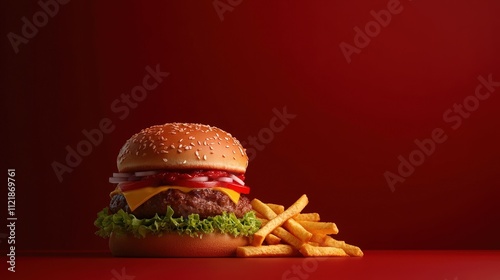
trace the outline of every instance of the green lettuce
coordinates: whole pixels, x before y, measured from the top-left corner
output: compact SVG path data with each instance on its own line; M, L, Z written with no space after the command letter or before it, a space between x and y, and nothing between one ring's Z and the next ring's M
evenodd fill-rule
M109 237L112 232L118 234L132 234L138 238L142 238L148 235L156 235L160 236L166 233L176 232L180 234L185 234L196 237L215 232L236 236L249 236L255 233L260 227L261 223L256 217L253 211L247 212L242 218L238 218L232 213L226 213L201 220L198 214L191 214L187 218L181 217L173 217L174 213L173 209L169 206L165 215L161 216L157 214L152 218L140 219L120 209L118 212L113 214L109 212L108 208L104 208L97 216L94 225L100 229L95 233L102 237Z

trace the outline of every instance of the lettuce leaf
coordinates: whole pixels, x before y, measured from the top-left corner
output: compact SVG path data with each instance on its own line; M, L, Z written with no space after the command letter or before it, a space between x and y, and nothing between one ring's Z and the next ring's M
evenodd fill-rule
M193 237L198 237L207 234L216 232L235 236L249 236L255 233L260 227L261 223L256 217L253 211L247 212L242 218L238 218L232 213L226 213L201 220L198 214L191 214L187 218L181 217L175 218L173 209L169 206L165 215L159 216L157 213L154 217L145 219L138 219L132 214L127 213L120 209L116 214L111 214L106 207L99 214L93 225L99 228L96 234L102 237L109 237L111 233L124 234L133 234L135 237L142 238L148 235L156 235L160 236L166 233L176 232L180 234L187 234Z

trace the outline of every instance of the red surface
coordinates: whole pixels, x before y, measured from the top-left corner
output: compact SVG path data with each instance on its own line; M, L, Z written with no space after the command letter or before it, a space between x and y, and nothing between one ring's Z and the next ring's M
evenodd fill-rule
M311 199L306 211L320 212L322 220L336 222L342 239L366 249L500 249L500 212L497 207L500 196L500 101L498 88L471 113L458 118L456 112L448 122L442 115L475 93L479 76L500 80L500 31L499 1L446 0L442 1L401 0L402 11L392 15L390 21L349 64L338 46L343 42L354 44L356 27L363 28L374 19L373 14L387 8L390 0L336 1L229 1L238 4L220 20L212 1L73 1L60 7L57 14L15 53L6 36L10 32L21 34L24 17L30 18L41 9L37 1L2 1L1 79L2 145L1 173L10 167L17 170L17 210L16 245L18 250L104 250L107 241L94 236L93 221L99 211L109 203L108 193L114 188L106 180L116 169L116 157L120 147L132 134L149 125L177 121L201 122L221 127L245 142L252 155L245 182L252 188L251 195L264 201L289 205L305 192ZM431 138L434 130L440 127L447 137L404 182L398 182L393 193L384 178L385 171L397 172L400 154L405 159L417 148L415 141ZM94 131L106 117L112 122L112 128L82 161L59 181L51 166L53 162L65 163L66 147L74 148L86 138L82 130ZM133 108L125 109L121 95L130 93L156 65L170 75ZM0 247L6 249L5 209L6 187L0 187ZM285 124L272 122L285 106L287 112L296 116ZM266 143L253 145L249 139L260 134ZM270 136L264 133L273 124L283 128ZM435 278L453 277L451 270ZM112 110L117 99L122 110ZM311 144L310 137L319 140Z
M19 257L17 272L8 274L9 279L35 279L42 276L46 279L113 279L117 280L148 279L233 279L286 279L290 280L305 279L395 279L482 280L496 280L500 278L500 251L366 251L363 258L273 258L251 259L222 258L184 259L155 259L113 258L106 255L93 253L68 255Z

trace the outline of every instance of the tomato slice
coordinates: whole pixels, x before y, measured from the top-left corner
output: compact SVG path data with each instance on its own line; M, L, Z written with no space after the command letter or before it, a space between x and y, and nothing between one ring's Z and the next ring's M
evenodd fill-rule
M219 182L223 185L221 186L225 188L231 189L239 193L248 194L250 193L250 188L246 186L239 185L239 184L224 182Z

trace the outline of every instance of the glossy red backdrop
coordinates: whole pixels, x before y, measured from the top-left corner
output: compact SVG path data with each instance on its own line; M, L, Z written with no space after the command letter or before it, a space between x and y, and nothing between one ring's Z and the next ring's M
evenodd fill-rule
M116 168L115 160L120 147L132 134L147 126L169 122L199 122L217 126L230 132L245 143L252 157L247 174L247 182L252 188L251 196L266 201L289 205L304 192L311 198L307 210L320 212L323 219L336 222L341 231L339 237L367 249L499 249L500 148L500 67L499 6L496 1L311 1L154 1L143 3L132 1L61 1L46 8L37 3L12 3L4 12L4 36L2 40L2 112L4 116L3 169L16 168L17 250L106 250L106 241L95 236L93 222L97 212L107 205L112 187L106 180ZM88 155L65 162L69 149L79 149ZM140 88L146 75L152 75L156 86L144 91ZM90 148L82 144L87 134L100 135ZM69 166L58 176L54 170L54 164ZM6 188L1 188L2 207L6 208ZM36 32L27 27L23 17L35 25ZM97 133L101 122L106 131Z

